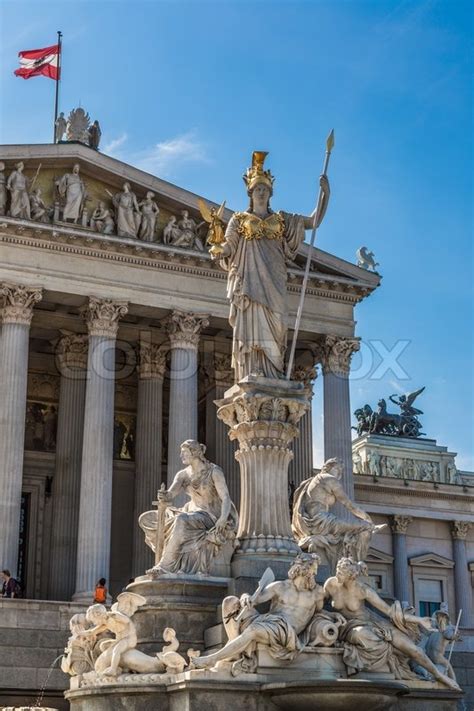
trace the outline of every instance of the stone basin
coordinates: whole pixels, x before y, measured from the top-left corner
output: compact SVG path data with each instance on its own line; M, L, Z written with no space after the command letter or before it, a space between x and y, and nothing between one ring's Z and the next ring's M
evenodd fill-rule
M396 707L397 703L397 698L408 693L409 689L405 684L393 681L376 681L336 679L314 681L305 684L300 681L264 684L261 688L261 692L270 697L274 706L283 711L348 711L348 709L361 709L365 711L387 711Z

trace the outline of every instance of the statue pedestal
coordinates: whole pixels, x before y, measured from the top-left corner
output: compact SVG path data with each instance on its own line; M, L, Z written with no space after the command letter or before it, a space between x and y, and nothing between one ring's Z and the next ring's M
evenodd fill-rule
M199 576L180 576L167 574L154 579L151 575L142 576L126 587L127 591L137 593L146 598L147 603L134 614L133 620L136 626L138 638L138 648L145 653L152 654L161 649L164 629L171 626L176 632L180 645L180 651L185 652L189 648L204 650L204 631L217 623L217 612L223 599L228 593L228 579Z
M410 682L376 679L354 679L340 678L336 670L327 670L326 674L302 669L298 679L286 669L281 668L277 679L275 674L249 673L233 677L226 670L200 671L186 671L181 674L128 674L91 683L79 676L72 679L70 690L65 694L72 711L115 711L119 708L135 711L201 711L205 709L229 709L235 711L310 711L317 709L328 711L344 711L361 707L366 711L456 711L457 704L464 694L443 689L430 682L420 682L421 687L412 688ZM322 650L321 655L314 654L315 662L318 656L326 656L326 650Z
M238 440L239 446L236 456L240 466L241 488L240 511L236 547L232 563L232 577L259 578L268 565L272 568L277 578L284 576L290 563L299 550L292 534L288 498L288 467L292 458L291 443L299 433L298 423L311 406L303 383L276 379L272 379L250 375L229 389L222 400L216 401L218 418L228 425L230 440Z

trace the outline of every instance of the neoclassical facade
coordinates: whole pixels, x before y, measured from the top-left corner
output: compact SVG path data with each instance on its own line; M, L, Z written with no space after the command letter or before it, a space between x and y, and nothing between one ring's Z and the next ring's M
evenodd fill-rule
M230 361L231 343L225 275L198 242L182 240L195 232L199 218L197 196L79 144L68 144L3 147L6 177L23 161L25 176L39 188L45 209L37 220L7 213L0 218L2 313L2 398L0 404L0 447L4 461L1 504L2 529L0 556L3 566L19 572L29 598L88 600L97 578L106 576L114 593L122 588L131 576L142 573L151 561L137 524L138 515L149 507L161 483L168 482L180 468L179 445L188 437L206 442L209 457L224 469L233 500L239 504L238 466L224 424L217 419L215 403L234 382ZM346 465L345 485L351 492L352 481L349 390L348 379L351 355L360 345L354 335L354 306L377 287L380 277L316 249L312 266L294 373L311 391L319 362L323 368L326 456L340 456ZM139 204L150 191L158 208L153 240L114 235L106 226L106 213L117 215L124 194L133 194ZM289 486L293 487L312 470L311 414L307 414L295 447ZM302 281L305 257L304 248L288 271L290 322L294 321ZM180 239L174 239L173 225L181 225Z
M11 216L7 206L0 220L0 278L2 301L0 447L2 461L0 558L3 566L19 573L29 598L87 601L98 577L107 577L113 594L152 563L136 519L150 507L162 482L169 482L180 467L179 446L186 438L197 438L206 443L208 456L224 469L233 501L239 506L240 490L234 443L228 440L225 424L216 418L216 403L233 383L225 274L191 236L200 220L197 196L78 143L50 145L6 146L1 149L7 177L22 160L26 177L35 182L50 213ZM360 347L355 332L354 307L379 285L379 276L315 249L293 377L305 383L309 393L323 398L325 457L339 456L345 465L344 486L378 521L391 524L375 542L371 562L375 583L386 594L418 605L448 598L452 609L463 609L463 622L468 628L472 623L472 487L441 481L402 481L383 471L371 478L369 470L353 474L348 374L352 355ZM154 195L153 239L117 235L111 215L125 180L138 203ZM289 476L289 492L312 472L312 412L303 417ZM290 325L294 320L303 276L305 246L288 270ZM64 218L65 191L61 199L57 185L77 185L83 200L75 218ZM174 231L184 210L186 221L179 238L173 241Z
M1 152L7 179L23 161L17 184L29 178L30 210L11 215L11 195L0 201L1 378L0 383L0 564L21 578L28 600L2 610L1 635L19 650L18 667L27 660L35 623L28 615L28 606L36 605L51 633L46 659L54 658L55 634L65 635L71 609L90 602L96 580L104 575L113 596L154 563L137 522L139 514L149 509L162 483L168 484L180 467L179 448L184 439L195 438L206 444L208 458L223 468L232 499L239 509L240 485L235 443L229 440L224 422L216 417L216 404L234 383L225 274L203 248L197 196L76 142L51 145L3 146ZM403 600L427 616L445 600L454 619L462 609L463 651L474 650L472 587L474 564L473 490L470 477L455 477L454 454L428 440L403 445L390 437L359 437L352 443L349 377L352 356L360 347L355 331L355 306L379 286L380 276L318 249L314 252L292 379L304 382L308 396L324 400L324 457L339 457L344 464L343 487L377 522L389 524L373 541L368 558L371 582L384 598ZM300 422L300 436L295 440L288 480L289 502L296 486L313 473L311 409ZM288 270L290 337L300 296L306 253L305 244ZM3 689L35 689L37 682L25 671L20 681L5 672ZM146 230L134 223L135 206L146 204ZM421 476L427 461L440 475ZM65 683L61 676L51 682L59 694ZM66 615L56 601L68 601ZM26 668L38 669L37 657Z

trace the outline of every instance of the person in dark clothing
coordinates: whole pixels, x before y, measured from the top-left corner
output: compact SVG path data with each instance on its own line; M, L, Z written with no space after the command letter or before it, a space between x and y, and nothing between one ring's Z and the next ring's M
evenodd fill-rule
M17 580L13 577L8 569L4 569L2 572L3 583L2 588L2 597L7 598L12 598L21 597L21 588Z

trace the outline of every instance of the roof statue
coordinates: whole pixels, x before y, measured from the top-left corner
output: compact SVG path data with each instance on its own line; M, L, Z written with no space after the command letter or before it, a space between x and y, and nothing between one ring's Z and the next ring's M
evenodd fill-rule
M55 123L55 138L56 142L63 142L63 137L66 133L66 142L80 142L98 151L102 132L98 119L91 122L89 113L84 110L81 106L72 110L69 115L67 121L64 117L64 113L61 112Z
M370 405L366 404L361 408L356 409L354 413L358 423L355 428L359 437L363 434L378 434L411 437L416 438L424 434L420 431L422 426L417 417L424 413L413 406L414 400L426 389L423 387L413 392L398 396L394 394L389 396L389 400L400 408L400 413L388 413L386 399L381 398L378 402L377 410L373 411Z
M90 116L81 106L72 110L69 115L67 121L67 128L66 135L67 141L77 141L83 143L88 144L89 138Z
M376 272L376 267L380 265L375 260L375 256L373 252L368 250L368 247L362 246L356 251L357 262L357 266L366 270Z

